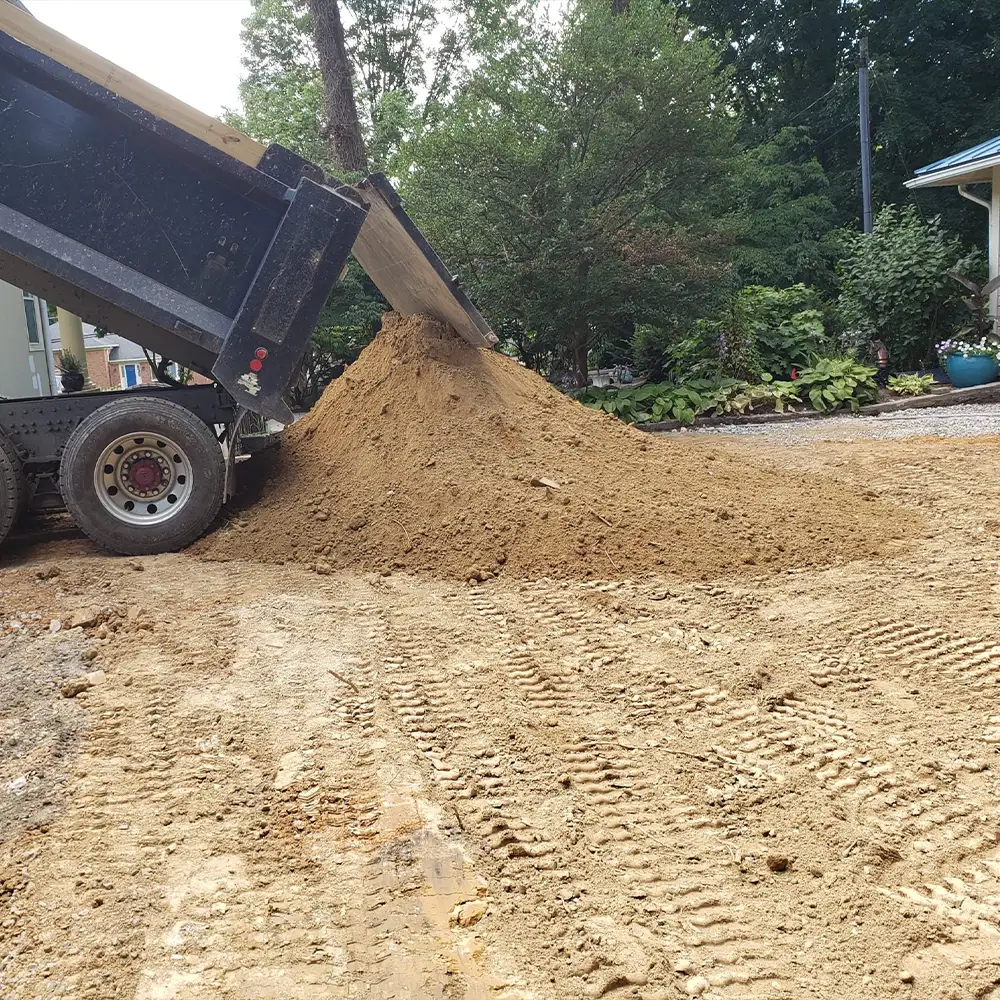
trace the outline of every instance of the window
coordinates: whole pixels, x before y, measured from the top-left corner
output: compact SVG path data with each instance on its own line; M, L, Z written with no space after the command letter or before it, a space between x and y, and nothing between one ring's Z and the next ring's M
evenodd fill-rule
M28 340L31 345L41 345L40 323L38 301L34 296L28 293L23 293L23 304L26 320Z
M138 364L123 364L121 367L121 384L123 388L130 388L135 386L141 384L141 376L140 369Z

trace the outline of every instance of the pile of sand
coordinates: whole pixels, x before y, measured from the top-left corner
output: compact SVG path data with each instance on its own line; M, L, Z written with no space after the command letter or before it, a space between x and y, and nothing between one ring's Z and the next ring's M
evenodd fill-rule
M258 502L200 546L205 556L308 564L323 573L343 567L430 572L443 577L487 579L501 572L525 578L550 577L602 578L664 572L704 578L721 574L813 565L872 556L914 529L910 516L825 478L757 467L711 442L654 438L569 400L535 374L500 354L468 347L449 328L429 319L389 314L380 333L345 376L333 383L308 417L290 429Z

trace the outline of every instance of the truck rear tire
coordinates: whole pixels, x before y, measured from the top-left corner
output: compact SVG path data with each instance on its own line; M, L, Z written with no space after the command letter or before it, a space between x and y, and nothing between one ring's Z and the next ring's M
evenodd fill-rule
M182 549L204 533L219 513L225 488L225 465L222 449L211 428L181 405L163 399L138 397L109 402L85 418L69 437L60 464L60 491L77 525L95 542L108 550L125 555L146 555Z
M0 544L4 541L16 522L27 496L20 458L9 440L0 431Z

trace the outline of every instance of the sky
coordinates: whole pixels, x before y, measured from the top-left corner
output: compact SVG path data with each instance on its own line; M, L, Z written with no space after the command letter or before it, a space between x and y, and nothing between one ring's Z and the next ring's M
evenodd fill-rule
M186 103L216 118L225 107L239 108L238 86L242 75L240 33L242 20L251 13L251 0L21 0L34 16L58 31ZM567 6L567 0L544 0L549 19L554 21Z
M239 106L238 86L242 74L240 32L242 20L251 12L250 0L22 0L33 15L50 26L179 99L214 117L225 107Z

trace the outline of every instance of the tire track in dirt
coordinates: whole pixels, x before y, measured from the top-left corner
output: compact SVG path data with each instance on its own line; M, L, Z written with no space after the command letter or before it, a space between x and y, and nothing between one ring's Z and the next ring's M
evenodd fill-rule
M634 661L634 633L608 639L607 619L582 603L600 584L576 590L543 582L525 587L527 621L498 606L487 587L473 592L469 600L480 618L496 627L503 667L527 707L555 729L564 784L574 793L591 860L588 886L614 879L631 903L630 923L647 931L651 996L691 980L693 990L711 990L720 997L751 986L757 995L782 995L786 987L772 960L773 944L743 921L742 907L725 885L726 870L733 866L733 855L723 840L724 824L668 782L655 778L642 766L642 723L662 724L696 712L724 717L727 695L712 684L700 687L638 671ZM613 665L641 682L608 686L601 671ZM548 628L544 640L516 643L516 636L532 634L531 618ZM620 723L595 732L588 723L612 709ZM618 736L626 719L640 724L640 732L625 740ZM553 684L549 663L556 658L564 666L559 685ZM656 614L635 616L640 627L656 623ZM665 703L657 697L665 687L672 695Z
M306 912L326 912L339 933L336 947L325 949L338 977L317 985L315 995L387 1000L393 998L444 1000L456 990L471 1000L487 1000L490 991L474 932L452 926L451 913L456 905L485 897L486 882L476 877L461 851L437 830L435 805L425 800L420 778L388 752L396 734L379 695L381 670L376 661L388 654L386 619L377 603L351 606L351 618L366 631L351 646L349 629L336 630L337 660L326 670L336 684L330 703L333 725L316 729L310 749L292 750L282 758L287 773L279 782L303 860L316 869ZM308 664L308 676L315 677L317 666L330 662L329 638L319 629L310 629L300 615L289 635L316 634L313 656L297 653ZM282 847L273 863L289 865L287 848ZM314 770L304 759L312 751ZM330 620L330 610L324 609L323 620Z
M840 800L855 823L870 829L880 843L889 843L916 855L931 855L952 850L977 851L996 842L1000 810L986 805L982 784L969 772L954 775L916 767L870 751L839 712L828 704L790 698L748 716L740 740L713 747L723 766L733 773L782 782L794 772L800 781L808 777L833 800Z
M22 916L4 929L6 999L62 994L99 1000L134 995L139 1000L206 1000L210 997L336 998L447 997L457 986L472 1000L489 997L473 931L451 927L449 912L462 899L476 900L483 891L461 854L427 823L433 809L414 810L414 787L384 782L372 671L360 651L378 638L378 617L352 616L370 631L323 628L347 609L275 596L266 605L245 607L227 626L237 653L222 675L191 667L178 671L152 642L121 658L100 698L101 722L93 727L68 810L48 836L54 852L28 851L19 858L24 873L10 899L10 911ZM52 955L51 963L25 962L36 953ZM204 623L191 615L184 626L196 630ZM114 682L127 669L129 688ZM159 641L173 650L169 635Z
M559 996L602 996L621 985L640 983L644 977L618 960L613 951L594 947L596 942L584 936L572 950L563 943L573 932L582 933L590 922L607 927L609 918L601 913L599 902L580 898L582 893L572 888L574 865L567 856L567 844L527 819L521 806L524 780L513 782L524 747L515 748L516 757L502 744L484 737L491 723L457 695L457 679L446 672L434 650L434 638L417 623L398 618L390 644L397 655L384 658L383 667L387 696L403 727L417 745L432 778L453 811L458 825L489 866L506 893L504 911L514 919L525 919L520 898L534 897L534 913L544 909L549 917L534 942L534 964L539 964ZM580 986L579 977L592 980Z

